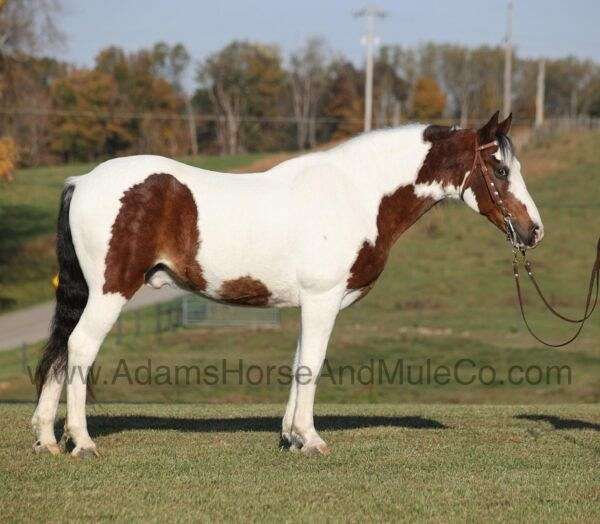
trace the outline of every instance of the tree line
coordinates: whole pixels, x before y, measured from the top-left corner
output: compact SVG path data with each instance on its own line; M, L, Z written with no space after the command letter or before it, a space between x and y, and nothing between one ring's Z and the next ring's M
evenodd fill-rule
M364 71L342 55L331 50L324 39L314 37L286 57L276 45L238 40L196 62L182 44L171 45L160 42L148 48L129 53L116 45L105 48L96 56L93 67L82 68L42 55L40 50L61 37L54 21L59 8L55 0L7 0L0 4L0 146L17 150L21 165L77 161L91 161L118 155L150 153L178 156L200 152L231 154L246 152L303 149L350 136L362 131ZM396 126L409 121L445 120L466 124L486 117L502 105L503 48L484 46L470 48L460 45L428 43L415 47L381 45L376 56L374 74L374 127ZM600 116L600 66L592 61L569 58L546 60L546 114L551 117ZM534 120L537 61L514 56L513 109L518 121ZM194 92L187 93L183 81L193 69Z

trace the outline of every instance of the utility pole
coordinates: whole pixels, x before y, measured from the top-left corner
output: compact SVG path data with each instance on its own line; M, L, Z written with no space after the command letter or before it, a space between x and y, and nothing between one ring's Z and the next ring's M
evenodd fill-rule
M194 156L198 156L197 131L195 117L191 100L191 95L185 94L185 99L189 133L191 150L191 154Z
M467 48L464 59L463 68L463 75L462 98L460 105L460 128L468 128L469 99L471 94L471 50Z
M364 126L364 131L367 132L371 130L372 122L372 103L373 81L373 56L374 46L378 43L379 39L375 35L375 18L383 18L387 15L384 11L373 5L370 5L354 13L356 17L366 18L366 33L361 42L366 46L366 62L365 85L365 103Z
M535 127L539 128L543 125L544 119L545 90L545 60L541 58L538 64L537 87L535 106Z
M512 93L512 18L514 5L513 0L508 0L507 25L506 33L505 50L504 87L504 92L503 109L504 117L507 117L511 113Z

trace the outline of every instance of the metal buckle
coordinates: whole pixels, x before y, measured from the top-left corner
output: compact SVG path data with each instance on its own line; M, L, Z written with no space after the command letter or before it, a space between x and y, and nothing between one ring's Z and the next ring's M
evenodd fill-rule
M506 229L507 239L512 245L514 249L520 249L517 241L518 237L511 218L510 216L505 216L504 219L506 225Z

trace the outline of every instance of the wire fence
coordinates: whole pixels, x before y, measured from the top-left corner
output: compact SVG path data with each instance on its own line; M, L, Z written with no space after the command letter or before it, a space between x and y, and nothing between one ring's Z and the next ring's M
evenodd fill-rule
M319 117L302 118L292 115L260 116L243 115L227 118L222 115L197 112L132 112L124 111L56 109L49 107L0 107L0 115L7 123L3 133L14 138L21 154L20 163L25 166L50 164L75 161L99 161L107 158L129 154L157 154L174 157L195 154L199 151L205 154L240 154L250 152L269 152L303 150L313 148L361 133L363 129L362 115L349 115L343 118ZM600 129L600 119L589 117L553 117L546 120L541 129L568 130L579 128ZM373 119L373 129L409 124L415 121L400 115L379 114L376 110ZM462 121L463 127L478 127L490 116L475 115ZM534 118L515 118L514 126L523 129L534 129ZM457 117L426 119L431 123L441 125L456 125L461 119ZM79 132L74 132L79 126L95 130L88 139L82 139Z
M159 335L163 333L175 331L182 328L210 327L242 327L254 329L275 329L280 327L280 310L273 308L236 307L215 302L197 295L188 294L177 300L134 311L120 316L112 331L117 344L121 344L126 337L148 334Z

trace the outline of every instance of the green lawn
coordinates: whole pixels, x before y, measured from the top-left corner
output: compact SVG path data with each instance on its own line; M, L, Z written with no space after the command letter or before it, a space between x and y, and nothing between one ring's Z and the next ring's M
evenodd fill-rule
M95 165L76 164L68 165L17 170L15 182L10 184L0 182L0 313L50 299L53 293L53 288L47 284L56 270L56 264L54 256L54 237L59 197L66 177L84 174L92 169ZM212 170L225 171L238 169L263 157L259 154L238 155L240 156L189 157L182 160L189 164Z
M102 456L99 460L81 461L65 456L35 456L31 451L32 437L26 425L33 405L0 405L0 504L3 520L121 520L152 521L177 520L360 521L364 519L458 521L598 521L600 517L600 478L597 471L600 454L600 408L596 406L525 406L319 405L317 423L334 451L327 457L308 457L278 450L278 429L281 406L96 404L90 411L90 426Z

